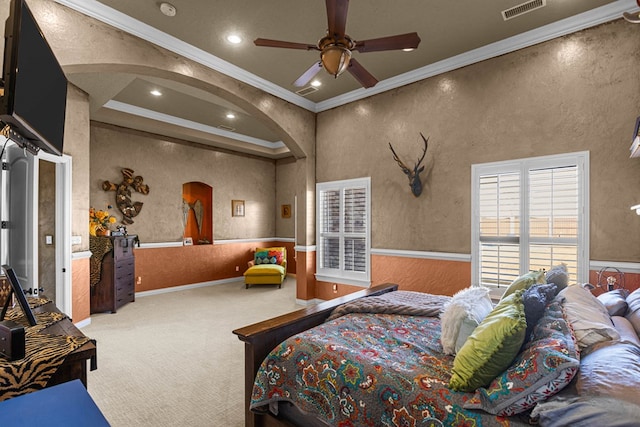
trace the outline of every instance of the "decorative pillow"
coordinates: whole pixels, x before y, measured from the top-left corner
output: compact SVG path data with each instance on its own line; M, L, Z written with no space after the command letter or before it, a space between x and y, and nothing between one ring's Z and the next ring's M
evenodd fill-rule
M552 283L556 284L558 292L562 290L568 286L568 273L567 266L564 262L560 264L552 267L546 274L546 283Z
M567 318L575 332L580 349L584 350L597 343L610 340L616 340L620 338L619 333L615 330L614 326L606 309L598 299L589 291L578 285L572 285L561 291L558 296L564 298L564 306Z
M493 308L491 300L489 296L489 289L484 287L469 287L454 294L450 301L445 304L444 310L441 315L441 343L445 354L453 354L460 348L462 344L458 345L459 342L463 343L471 333Z
M617 289L601 294L596 298L604 305L608 312L609 316L624 316L627 310L628 306L626 299L629 294L628 290L622 289Z
M271 248L257 248L255 253L254 260L256 265L267 264L274 264L281 265L285 257L285 248L281 247L273 247Z
M535 285L524 291L523 296L523 301L527 325L525 336L525 344L529 339L534 327L538 322L542 316L548 303L553 300L557 293L557 288L555 284L551 283L552 284Z
M541 271L532 271L521 276L514 280L509 286L503 294L502 299L503 299L517 290L522 290L527 289L534 284L545 284L546 282L544 271L540 270Z
M455 357L449 386L455 391L473 391L479 387L487 385L498 375L508 368L519 351L522 345L526 328L526 322L522 300L523 291L519 290L502 300L471 334Z
M627 297L626 301L628 305L628 309L625 316L630 322L633 326L637 334L640 336L640 289L636 289Z
M640 347L640 337L637 335L633 326L625 317L619 316L612 316L612 321L616 330L620 335L620 341L622 342L626 341L634 344Z
M640 406L640 347L626 342L608 342L600 345L582 359L576 383L576 389L579 395L586 395L608 397L624 400Z
M527 410L563 389L575 377L580 365L579 356L574 335L563 314L561 305L557 300L548 305L540 321L535 325L531 341L526 345L524 351L519 354L509 368L494 379L488 387L478 389L474 397L463 404L466 409L481 409L489 413L504 416L511 416Z

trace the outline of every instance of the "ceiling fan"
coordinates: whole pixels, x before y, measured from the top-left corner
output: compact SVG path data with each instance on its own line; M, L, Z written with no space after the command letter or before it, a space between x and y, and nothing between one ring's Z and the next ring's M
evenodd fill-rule
M355 41L345 33L347 13L349 0L326 0L326 5L328 24L327 34L319 40L317 45L258 38L253 43L258 46L320 51L320 61L316 62L294 82L294 86L301 87L305 85L324 67L327 72L336 78L347 69L364 88L374 87L378 80L363 67L350 53L354 50L363 53L369 52L404 49L409 50L417 48L421 40L416 32L367 40Z

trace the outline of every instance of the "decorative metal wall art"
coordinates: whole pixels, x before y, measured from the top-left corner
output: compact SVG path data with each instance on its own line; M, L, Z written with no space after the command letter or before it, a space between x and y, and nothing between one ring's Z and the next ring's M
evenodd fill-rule
M424 142L424 147L422 155L415 165L412 171L399 159L390 142L389 146L393 154L393 158L398 164L402 170L408 177L409 181L409 185L414 196L417 197L421 195L422 191L422 183L420 177L420 173L424 170L424 166L420 166L425 157L428 147L428 138L425 138L421 132L420 135Z
M123 181L119 184L112 183L109 181L103 181L102 186L104 191L116 191L116 205L123 215L122 224L133 224L133 218L139 214L143 206L143 202L132 202L131 197L131 189L139 193L145 195L149 194L149 186L144 184L142 176L134 176L134 171L128 167L121 170L123 177Z

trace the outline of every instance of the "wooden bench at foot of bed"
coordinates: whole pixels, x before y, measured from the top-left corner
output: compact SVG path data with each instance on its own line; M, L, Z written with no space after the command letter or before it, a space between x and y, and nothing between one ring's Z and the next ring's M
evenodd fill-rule
M397 290L398 284L382 284L338 298L315 305L238 329L233 331L245 345L245 427L289 426L289 424L268 415L261 415L251 412L249 408L255 376L262 362L271 350L287 338L323 323L335 307L345 303L359 298L383 294Z

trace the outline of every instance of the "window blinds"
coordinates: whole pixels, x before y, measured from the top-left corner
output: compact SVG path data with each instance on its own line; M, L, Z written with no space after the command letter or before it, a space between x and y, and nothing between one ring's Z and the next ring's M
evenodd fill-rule
M567 263L569 272L575 276L578 262L579 192L578 166L557 167L528 169L480 175L478 188L479 236L479 278L482 285L506 286L521 274L521 265L526 265L528 270L546 269L561 262Z

